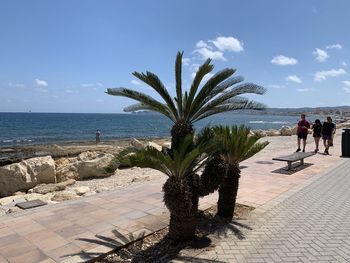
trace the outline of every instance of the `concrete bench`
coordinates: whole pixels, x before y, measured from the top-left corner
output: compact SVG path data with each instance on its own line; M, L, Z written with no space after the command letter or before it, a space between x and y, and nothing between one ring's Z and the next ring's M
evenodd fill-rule
M315 152L297 152L286 156L276 157L278 158L274 158L271 160L280 161L286 161L288 165L287 171L292 169L292 163L298 161L300 161L300 164L298 165L303 165L304 163L304 159L311 156L315 155Z

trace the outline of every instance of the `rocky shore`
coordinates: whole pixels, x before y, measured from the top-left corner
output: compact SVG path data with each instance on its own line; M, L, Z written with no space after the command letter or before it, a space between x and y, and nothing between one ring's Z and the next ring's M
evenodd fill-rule
M105 142L97 145L92 143L68 143L60 145L40 145L10 149L0 149L1 156L4 158L8 155L7 162L11 163L0 167L0 215L16 212L22 210L15 205L18 203L38 199L50 204L79 198L97 193L127 186L136 183L163 178L161 173L152 169L143 169L136 167L125 169L117 169L113 172L107 173L105 169L113 158L115 154L127 147L141 148L148 146L152 146L160 150L164 147L170 147L169 138L164 138L151 141L134 139ZM279 130L256 130L251 132L259 134L263 137L280 136L279 144L283 143L285 136L291 136L296 134L296 128L288 127L284 126ZM338 132L342 128L350 128L350 122L337 124ZM29 158L18 159L23 152ZM277 143L267 146L272 149L278 147ZM13 158L14 154L7 155L5 154L16 152L20 154Z

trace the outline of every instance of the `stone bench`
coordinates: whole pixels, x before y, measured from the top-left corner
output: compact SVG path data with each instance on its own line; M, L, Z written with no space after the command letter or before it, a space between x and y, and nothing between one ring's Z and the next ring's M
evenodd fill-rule
M304 159L311 156L315 155L315 152L295 152L297 153L290 154L290 155L273 158L272 160L279 161L286 161L288 165L287 170L291 170L292 168L292 163L295 162L300 161L300 164L298 165L303 165L304 163Z

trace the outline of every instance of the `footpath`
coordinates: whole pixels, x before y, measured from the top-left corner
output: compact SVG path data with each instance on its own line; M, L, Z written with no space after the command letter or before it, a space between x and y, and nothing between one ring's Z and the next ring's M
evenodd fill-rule
M163 180L139 184L123 189L119 189L72 201L31 209L25 212L7 215L0 217L0 263L17 262L33 263L68 262L85 262L96 256L102 255L128 242L124 237L130 234L137 236L142 233L148 234L166 227L169 220L169 215L162 201L163 195L161 191ZM255 156L242 163L242 174L238 196L238 203L249 205L257 208L255 213L265 209L264 205L276 204L279 197L319 176L322 171L345 164L339 156L340 137L338 137L331 151L332 156L316 155L306 159L307 166L290 174L284 174L280 168L285 164L272 161L273 157L290 153L295 150L295 141L290 140L290 144L283 142L280 149L271 150L267 148ZM324 203L320 201L314 208L295 207L295 212L308 215L303 221L311 226L320 219L316 218L312 219L313 213L319 210L326 212L333 207L324 206L328 209L323 210ZM325 182L327 189L336 191L339 183L343 190L349 186L344 178L337 178L338 174L333 175L334 181ZM272 213L269 220L282 228L291 221L283 222L290 216L282 217L277 213ZM213 194L200 201L201 210L216 204L217 195ZM349 221L343 221L342 217L337 218L335 209L325 224L335 221L346 226ZM321 193L312 200L323 200L332 206L338 196L330 199L320 199L324 194L320 188ZM241 254L248 253L250 243L242 246L247 250L238 250ZM231 239L229 243L218 246L219 250L230 245L236 239ZM349 206L342 210L350 218ZM327 230L326 234L336 231L334 227ZM105 240L113 240L112 244L106 244ZM349 224L346 232L349 241ZM273 137L267 140L282 140ZM312 150L313 146L309 144L308 149ZM330 237L342 237L338 234ZM222 254L214 252L216 257ZM232 260L226 258L225 263ZM247 233L246 241L250 240ZM202 257L209 257L205 253ZM225 252L224 256L231 252Z
M203 251L188 250L182 251L178 258L172 262L267 262L350 262L350 173L350 159L342 161L340 165L322 174L317 175L308 181L285 193L255 210L248 221L234 222L230 225L236 229L235 234L227 228L225 237L221 238L214 235L210 238L215 242L210 248ZM241 233L237 236L237 229Z

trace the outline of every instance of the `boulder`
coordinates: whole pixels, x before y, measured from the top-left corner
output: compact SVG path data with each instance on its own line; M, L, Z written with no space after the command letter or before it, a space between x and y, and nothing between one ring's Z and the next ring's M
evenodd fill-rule
M162 151L162 146L157 144L158 143L152 142L148 142L146 145L146 147L152 147L158 150L158 151Z
M46 194L52 192L58 191L62 191L65 190L66 186L63 184L57 183L59 184L41 184L36 186L32 189L30 189L30 192L33 193Z
M55 163L51 156L46 156L44 157L37 157L25 160L18 163L15 163L1 167L0 168L0 197L8 196L20 190L26 190L31 188L38 184L43 183L56 183L56 176Z
M86 161L90 160L103 156L104 154L99 152L93 151L86 151L88 152L84 152L78 155L77 160L78 161Z
M170 149L171 147L171 142L165 142L162 144L162 148L163 147Z
M291 128L287 126L283 126L280 131L280 134L283 136L290 136L294 133L292 133L292 129Z
M266 131L266 135L269 136L279 136L280 134L280 132L276 130L272 129L270 129Z
M74 163L71 163L67 165L57 168L56 175L57 182L61 182L66 181L70 179L77 180L79 179L78 169L77 166L78 162Z
M114 155L110 154L105 154L104 156L90 160L78 163L78 171L79 177L80 179L84 179L94 177L104 177L108 175L105 171L105 168L109 165L111 161L114 157Z
M79 196L73 191L60 191L62 192L57 192L51 199L52 201L56 201L60 202L64 201L71 200L79 198Z
M290 130L292 130L292 135L296 135L297 133L297 127L294 127Z
M130 141L130 145L138 149L143 149L144 147L143 143L136 139L137 138L132 138L131 143Z
M259 136L262 137L266 137L266 132L263 130L259 130L261 129L257 130L254 130L254 133Z
M78 186L80 187L75 187L70 190L74 191L77 195L80 195L78 196L84 195L89 192L90 192L90 188L86 186Z
M61 184L65 186L67 186L74 185L76 182L77 181L73 179L69 179L60 183Z

